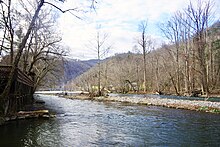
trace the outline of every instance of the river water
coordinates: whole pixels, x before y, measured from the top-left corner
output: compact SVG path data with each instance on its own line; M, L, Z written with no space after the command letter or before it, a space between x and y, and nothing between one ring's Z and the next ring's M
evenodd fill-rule
M11 122L4 126L0 126L0 146L3 147L32 146L47 147L100 146L167 146L171 147L184 146L220 146L220 115L184 110L179 110L160 107L133 105L110 102L100 102L84 100L74 100L66 99L55 96L50 96L40 95L36 98L46 102L44 107L57 114L57 118L46 120L27 120Z

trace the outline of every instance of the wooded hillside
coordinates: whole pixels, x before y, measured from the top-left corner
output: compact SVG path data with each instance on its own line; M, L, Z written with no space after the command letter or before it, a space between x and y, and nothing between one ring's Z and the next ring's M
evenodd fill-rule
M146 56L146 65L147 73L146 78L147 92L161 92L180 95L192 95L196 91L201 91L206 94L202 84L202 72L199 53L196 45L197 41L194 39L198 38L194 35L184 40L180 39L177 47L177 44L165 44L161 47L148 53ZM144 73L143 70L143 61L142 54L137 54L129 52L130 53L120 54L116 55L107 59L101 63L101 84L102 90L114 91L123 93L131 91L138 92L143 91ZM206 38L203 50L204 52L204 60L207 78L207 88L210 93L220 93L220 22L216 22L206 30ZM93 91L97 90L98 72L98 67L96 66L75 79L67 87L67 89Z

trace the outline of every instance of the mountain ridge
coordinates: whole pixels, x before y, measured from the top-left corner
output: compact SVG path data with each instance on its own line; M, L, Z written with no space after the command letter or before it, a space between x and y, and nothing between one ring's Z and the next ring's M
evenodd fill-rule
M92 67L96 65L98 61L98 59L83 60L82 62L82 60L74 59L66 59L68 60L64 61L64 70L65 68L64 77L65 77L64 80L65 83L74 79L78 76L90 69Z

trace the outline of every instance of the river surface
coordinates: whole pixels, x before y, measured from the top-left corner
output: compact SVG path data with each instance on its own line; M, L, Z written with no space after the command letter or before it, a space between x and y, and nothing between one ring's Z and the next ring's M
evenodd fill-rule
M180 110L151 106L145 106L124 104L112 102L100 102L84 100L74 100L66 99L55 96L38 95L36 99L45 100L45 108L57 114L57 118L46 120L41 119L33 120L25 120L12 122L0 127L0 147L15 147L19 146L48 147L65 147L102 146L166 146L172 147L183 146L220 146L220 115L186 110Z

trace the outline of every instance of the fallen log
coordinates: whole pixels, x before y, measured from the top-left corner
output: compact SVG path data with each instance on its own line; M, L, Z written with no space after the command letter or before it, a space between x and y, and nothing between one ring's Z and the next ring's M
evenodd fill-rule
M35 111L19 111L17 114L17 119L22 119L37 118L46 118L55 117L49 113L49 110L37 110Z

